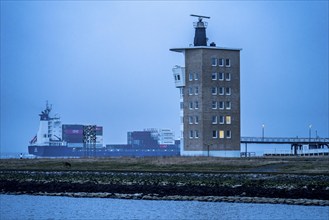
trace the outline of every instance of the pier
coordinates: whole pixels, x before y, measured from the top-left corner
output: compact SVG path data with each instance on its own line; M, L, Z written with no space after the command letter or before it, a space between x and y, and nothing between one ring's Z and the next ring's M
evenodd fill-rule
M299 155L304 156L312 156L329 155L329 138L313 138L283 137L241 137L241 144L245 144L245 152L241 154L246 157L251 154L248 151L248 144L291 144L291 149L290 153L277 153L263 154L266 156L295 156ZM302 152L304 144L308 146L308 152Z

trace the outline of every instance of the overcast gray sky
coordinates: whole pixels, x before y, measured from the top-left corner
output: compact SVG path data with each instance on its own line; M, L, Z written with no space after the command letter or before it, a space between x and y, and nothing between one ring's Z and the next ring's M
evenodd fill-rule
M111 1L1 1L1 152L26 152L28 143L37 132L39 121L38 115L45 105L47 99L53 106L53 113L59 113L63 123L88 124L96 124L104 126L104 143L126 143L126 131L139 130L146 128L171 128L179 136L179 91L175 88L171 69L175 64L183 65L183 55L168 51L174 47L185 47L193 42L194 30L192 23L196 20L189 14L198 14L210 16L207 31L209 42L215 41L217 46L241 48L241 96L242 136L261 136L261 126L265 123L265 136L291 136L308 137L309 125L312 124L312 136L317 132L320 137L329 137L328 82L328 1L235 1L231 2L221 1L162 1L153 2Z

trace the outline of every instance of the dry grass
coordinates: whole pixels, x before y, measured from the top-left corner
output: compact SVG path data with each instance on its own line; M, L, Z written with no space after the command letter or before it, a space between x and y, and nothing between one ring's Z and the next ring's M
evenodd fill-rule
M318 173L329 174L329 157L301 157L279 158L228 158L206 157L147 157L143 158L96 158L66 159L0 159L0 170L73 170L108 171L147 171L190 172L261 172L284 173ZM68 162L72 165L71 168L64 167L64 162Z

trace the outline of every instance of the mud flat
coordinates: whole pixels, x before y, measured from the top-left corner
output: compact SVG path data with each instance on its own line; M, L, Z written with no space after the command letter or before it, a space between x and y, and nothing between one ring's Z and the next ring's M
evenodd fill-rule
M81 171L36 171L0 170L0 185L1 193L18 194L51 195L81 197L116 198L126 199L165 200L187 200L217 202L239 202L262 203L275 203L305 205L314 205L329 206L329 174L294 174L272 173L209 173L187 172L131 172Z

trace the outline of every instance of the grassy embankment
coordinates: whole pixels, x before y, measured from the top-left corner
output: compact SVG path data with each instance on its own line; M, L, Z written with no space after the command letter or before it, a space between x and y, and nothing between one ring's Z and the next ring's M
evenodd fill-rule
M71 159L4 159L0 160L0 170L27 170L52 171L56 170L89 171L127 171L150 172L225 172L270 173L288 173L311 174L329 174L329 157L293 157L271 158L225 158L203 157L147 157L143 158L93 158ZM69 168L64 166L64 162L69 162L72 166Z

